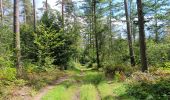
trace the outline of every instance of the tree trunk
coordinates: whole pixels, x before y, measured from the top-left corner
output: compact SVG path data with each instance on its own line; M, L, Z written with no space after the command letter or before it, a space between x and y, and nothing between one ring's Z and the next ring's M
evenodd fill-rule
M34 24L34 33L36 30L36 9L35 0L33 0L33 12L34 22L33 20Z
M155 42L158 43L159 39L158 26L158 21L157 16L154 17L155 21L154 31L155 35ZM157 15L157 8L155 7L154 11L155 9L154 14ZM155 0L155 6L157 5L157 0Z
M64 0L62 0L62 26L64 30Z
M109 26L110 30L109 28L110 38L110 45L111 49L110 47L112 53L112 47L113 43L112 38L113 37L112 34L112 14L113 16L112 9L112 0L110 0L110 4L109 2L110 10L109 8L110 12L110 18L109 16L110 24L109 22L110 25ZM111 56L111 55L110 54L110 56Z
M0 11L1 23L3 23L3 2L4 1L0 0Z
M127 0L124 0L125 13L126 17L127 29L127 35L128 39L129 51L131 63L131 66L135 66L135 61L133 49L132 43L131 32L130 18L128 13L128 9Z
M14 0L14 21L13 19L14 23L14 27L15 39L15 50L16 58L16 62L17 76L20 77L22 73L21 66L21 60L20 62L21 56L20 41L20 34L19 19L19 0Z
M142 1L141 0L137 0L137 4L138 14L139 30L139 35L140 49L140 55L141 59L142 71L144 72L148 70L147 64L146 49L145 36L144 25L144 21L143 10Z
M96 0L93 0L93 5L94 3L93 8L94 13L93 11L94 15L93 18L94 16L94 29L95 39L96 53L97 69L98 68L100 68L100 64L99 53L98 38L98 35L96 29Z
M46 0L45 4L45 8L47 12L48 10L48 0Z
M24 11L25 17L24 15L25 19L25 23L28 24L32 24L33 20L32 19L32 4L30 0L22 0L22 1L24 5Z

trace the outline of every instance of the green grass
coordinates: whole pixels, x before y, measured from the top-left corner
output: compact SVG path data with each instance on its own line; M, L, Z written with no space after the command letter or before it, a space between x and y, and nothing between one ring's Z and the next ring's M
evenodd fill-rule
M97 90L94 85L88 84L86 85L82 85L82 87L80 89L80 100L97 100L98 96L97 98L98 94Z
M98 85L98 89L100 93L102 100L134 100L134 98L128 95L127 94L126 92L127 88L126 84L121 82L119 82L107 83L106 81L104 82L103 82Z
M73 69L79 71L89 71L93 69L91 68L87 68L87 67L82 65L79 63L73 62L72 65Z
M42 99L43 100L72 100L72 99L74 96L77 90L77 87L75 86L71 86L67 88L65 85L60 85L58 86L57 86L53 89L48 92Z
M126 94L126 85L125 84L120 82L115 82L117 83L112 83L111 85L114 93L118 96Z
M70 79L64 82L60 85L56 86L55 88L51 90L44 96L42 100L74 100L75 96L78 92L79 94L78 96L79 100L98 100L100 94L101 99L104 100L134 100L133 98L127 95L126 91L127 87L125 83L123 82L118 82L114 81L110 83L111 82L107 83L109 82L104 78L102 73L95 72L89 71L83 73L83 76L77 74L69 78Z
M42 99L43 100L62 100L62 96L66 90L66 89L63 85L59 85L61 86L58 86L53 89L46 94Z
M127 84L126 84L122 82L115 82L111 84L112 90L113 88L113 93L115 94L114 97L116 100L118 99L119 100L135 100L134 97L132 97L128 95L127 94L126 89L127 91Z
M112 85L105 83L101 83L98 85L98 89L100 93L102 100L112 100L113 98L113 94L114 96L113 91L113 87L110 86Z

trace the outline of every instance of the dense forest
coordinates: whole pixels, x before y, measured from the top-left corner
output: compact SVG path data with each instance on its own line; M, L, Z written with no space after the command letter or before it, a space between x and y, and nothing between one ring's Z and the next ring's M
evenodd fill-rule
M55 7L52 6L52 0L0 0L0 100L170 100L170 0L55 0Z

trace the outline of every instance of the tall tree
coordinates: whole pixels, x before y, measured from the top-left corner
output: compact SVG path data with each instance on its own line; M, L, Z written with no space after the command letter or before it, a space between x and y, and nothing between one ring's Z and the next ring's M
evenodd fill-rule
M95 41L96 51L96 55L97 67L100 68L100 64L99 53L99 47L98 40L98 36L96 28L96 19L97 21L96 17L97 19L96 14L96 0L93 0L93 14L94 20L93 18L94 22L94 30L93 31L95 35Z
M8 25L6 26L13 24L13 2L12 4L11 0L2 0L2 4L0 14L1 15L1 11L2 13L2 14L3 20L2 18L3 22L0 24ZM1 17L1 16L0 16L0 17Z
M64 29L64 0L62 0L62 12L61 10L62 14L62 26Z
M128 11L128 1L126 0L124 0L125 13L126 17L127 29L127 33L128 41L129 49L131 64L131 66L135 66L135 61L133 49L132 42L131 34L131 30L130 19Z
M142 71L145 72L147 70L148 70L147 64L146 49L145 37L144 24L144 20L143 9L142 0L137 0L137 4L138 16L139 30L139 36L140 50L141 63L142 67Z
M112 8L112 0L110 0L109 3L109 14L110 12L109 21L109 27L110 41L110 46L111 48L113 43L112 42L113 35L112 37L112 15L113 17ZM112 51L112 47L110 50Z
M21 66L21 55L20 40L20 31L19 16L19 0L14 0L14 12L13 17L14 15L13 22L14 20L13 24L14 26L15 40L15 49L16 61L17 75L20 77L22 73Z
M136 24L137 24L135 18L137 18L137 11L136 6L136 2L133 1L135 0L130 0L128 4L129 4L129 8L128 6L129 10L130 22L131 30L132 40L135 44L136 40L136 32L137 30L136 27L137 29Z
M3 23L3 2L4 1L0 0L0 11L1 23Z
M22 0L24 8L25 20L26 23L28 24L32 24L33 20L32 19L32 5L31 0Z
M36 7L35 0L33 0L33 12L34 22L33 20L34 24L34 31L36 31Z
M46 0L45 5L46 12L48 9L48 0Z

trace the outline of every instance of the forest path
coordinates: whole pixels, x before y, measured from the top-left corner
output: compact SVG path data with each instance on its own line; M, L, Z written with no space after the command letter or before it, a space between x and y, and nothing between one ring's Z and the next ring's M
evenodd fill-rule
M41 91L37 96L35 96L34 100L101 100L101 98L102 98L99 90L97 86L97 84L93 84L93 81L94 83L96 79L92 77L94 76L96 78L99 73L91 71L81 71L79 72L73 72L75 73L70 75L70 76L62 78L56 82L56 84L47 87L42 90Z
M53 89L56 85L60 84L68 79L70 76L65 76L63 77L62 77L55 81L50 85L47 86L39 91L39 93L34 96L33 99L34 100L41 100L42 97L49 92L49 90Z

